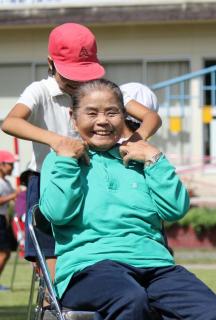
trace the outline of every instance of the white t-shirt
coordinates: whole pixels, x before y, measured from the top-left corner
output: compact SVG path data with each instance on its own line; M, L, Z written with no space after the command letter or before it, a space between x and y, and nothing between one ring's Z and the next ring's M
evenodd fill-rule
M71 97L67 94L62 92L59 87L54 77L49 77L40 81L34 82L27 87L21 95L17 102L24 104L31 110L31 114L28 120L32 124L44 129L55 132L61 135L75 137L76 134L71 125L72 123L70 119L70 107L72 103ZM31 161L29 165L29 169L36 171L40 171L43 160L50 150L50 147L44 144L33 142L33 152Z
M152 110L157 112L159 108L159 106L156 95L145 85L135 82L129 82L131 83L124 84L120 86L122 92L130 96L130 99L136 100L138 102L142 104ZM135 122L139 122L138 120L130 116L126 117L132 120Z
M14 189L12 187L10 182L6 179L0 178L0 196L5 196L10 194L14 192ZM0 215L2 215L6 216L8 212L8 203L5 203L0 205Z
M32 124L44 129L55 132L64 136L77 137L77 133L74 131L70 117L70 108L72 103L71 96L61 91L54 77L49 77L40 81L34 82L27 87L21 95L17 102L24 104L31 110L31 114L28 120ZM43 160L50 150L49 146L39 143L33 142L33 152L31 161L29 165L29 169L40 172ZM133 83L131 87L130 84L120 86L123 93L124 101L125 106L131 99L139 98L137 92L141 90L140 88L141 84L137 83ZM152 104L152 96L149 91L153 94L148 87L144 86L148 96L143 104L151 109L155 109L155 105Z

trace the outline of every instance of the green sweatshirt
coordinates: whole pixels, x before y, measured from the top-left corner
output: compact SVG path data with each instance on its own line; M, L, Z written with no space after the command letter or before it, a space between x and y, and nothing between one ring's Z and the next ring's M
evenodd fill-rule
M163 156L154 164L144 169L143 163L132 161L128 167L124 166L117 146L106 152L96 152L89 149L90 163L89 167L79 159L58 156L52 151L45 159L41 174L41 191L40 208L47 219L51 222L56 242L56 249L57 260L55 284L58 296L61 297L74 273L80 271L86 267L102 260L109 259L126 263L138 267L159 267L173 265L174 260L165 245L162 233L162 221L174 221L182 218L189 208L189 198L187 192L167 159Z

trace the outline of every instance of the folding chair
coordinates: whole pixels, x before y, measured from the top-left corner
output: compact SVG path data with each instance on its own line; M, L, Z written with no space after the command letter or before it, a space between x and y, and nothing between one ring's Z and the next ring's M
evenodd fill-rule
M27 221L29 229L30 234L36 251L39 268L42 269L40 273L36 271L36 269L33 270L33 274L32 281L39 278L39 287L37 297L36 306L34 312L33 319L31 316L31 308L29 308L27 320L64 320L88 320L99 319L100 317L98 314L96 317L96 312L84 311L77 311L65 309L61 309L61 307L56 297L54 287L51 279L49 273L45 258L40 246L36 233L36 229L40 229L40 231L47 232L49 231L46 226L44 230L44 218L39 209L38 205L34 205L29 211L27 217ZM43 303L46 293L46 289L47 287L49 301L51 306L50 310L47 310L47 317L43 318ZM156 310L152 309L152 319L157 320L161 320L161 316ZM30 294L30 300L32 300L34 289L34 284L32 287Z
M50 300L50 310L46 310L47 314L46 319L53 320L93 320L95 316L95 312L81 311L76 311L65 309L62 310L60 305L56 297L54 287L50 277L48 269L44 255L40 247L39 242L37 238L36 229L41 229L39 230L44 231L41 224L41 214L38 205L34 205L30 210L27 215L27 221L31 238L36 251L37 257L38 265L41 270L40 274L39 285L37 300L35 309L33 317L34 320L43 320L43 302L46 292L47 287L49 302ZM28 318L31 312L29 307ZM33 278L35 275L33 271ZM31 291L30 295L34 293Z

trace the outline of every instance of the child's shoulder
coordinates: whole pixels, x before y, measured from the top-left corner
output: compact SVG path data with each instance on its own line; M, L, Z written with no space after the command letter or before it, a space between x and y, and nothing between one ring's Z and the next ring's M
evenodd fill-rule
M28 85L24 90L19 99L22 104L22 102L26 103L25 99L27 99L27 102L32 99L34 99L33 101L39 103L37 102L41 100L39 99L45 99L48 97L59 94L59 90L60 90L56 82L53 78L49 77L47 79L43 79L39 81L35 81ZM24 102L23 100L24 98Z
M45 87L46 87L46 83L47 79L43 79L39 81L35 81L31 83L25 88L23 93L27 94L28 93L37 93L38 95L38 92L43 91L44 91Z
M27 86L26 89L29 88L44 88L44 87L49 85L50 79L48 78L44 79L42 79L40 80L34 81Z

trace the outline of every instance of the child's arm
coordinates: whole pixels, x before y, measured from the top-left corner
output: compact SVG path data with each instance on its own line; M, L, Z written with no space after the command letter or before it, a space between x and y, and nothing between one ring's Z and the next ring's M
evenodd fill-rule
M11 201L11 200L15 200L16 196L17 198L17 193L19 193L15 191L15 192L8 194L9 195L0 196L0 205L2 205Z
M138 102L134 100L130 100L126 105L125 107L128 114L133 117L142 122L140 126L129 139L131 141L136 141L142 139L146 140L147 139L155 133L160 127L162 123L160 116L154 111L151 110ZM125 132L126 134L127 130L125 127Z
M61 136L55 133L38 127L28 122L28 119L31 114L31 110L24 104L18 103L14 107L10 112L4 121L2 125L2 130L6 133L19 138L46 144L50 146L53 150L58 151L58 146L62 140L69 139L69 138Z

